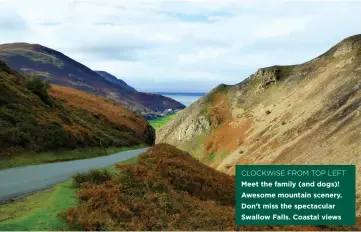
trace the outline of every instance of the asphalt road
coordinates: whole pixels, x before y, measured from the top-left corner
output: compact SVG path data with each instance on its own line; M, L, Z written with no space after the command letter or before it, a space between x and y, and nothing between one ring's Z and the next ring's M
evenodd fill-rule
M4 170L0 170L0 203L8 200L14 197L25 195L39 190L48 188L53 186L54 184L68 180L75 174L79 172L85 172L94 169L100 169L111 165L134 157L147 150L149 148L142 148L118 153L113 155L89 159L46 164L14 168Z

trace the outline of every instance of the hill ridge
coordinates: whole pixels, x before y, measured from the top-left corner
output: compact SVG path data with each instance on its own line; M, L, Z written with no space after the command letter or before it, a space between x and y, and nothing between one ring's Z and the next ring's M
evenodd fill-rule
M185 108L184 105L172 99L164 97L160 95L156 95L139 92L127 85L120 85L120 82L108 80L88 67L58 51L38 44L15 43L0 45L0 59L4 60L10 67L18 71L24 75L35 75L49 79L51 83L84 91L94 94L103 96L114 100L131 110L148 119L161 116L169 109L173 109L173 112Z

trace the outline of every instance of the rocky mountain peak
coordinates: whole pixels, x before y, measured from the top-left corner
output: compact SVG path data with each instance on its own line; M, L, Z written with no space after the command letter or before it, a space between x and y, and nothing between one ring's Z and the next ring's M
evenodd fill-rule
M339 43L336 47L336 49L333 55L333 57L337 58L340 57L344 56L356 50L361 50L361 35L356 35L358 36L353 36L346 39Z
M280 76L281 71L279 67L277 66L273 66L271 67L270 67L258 69L256 73L250 76L250 80L255 80L258 82L260 82L262 88L266 88L270 85L280 80L281 78L281 74Z

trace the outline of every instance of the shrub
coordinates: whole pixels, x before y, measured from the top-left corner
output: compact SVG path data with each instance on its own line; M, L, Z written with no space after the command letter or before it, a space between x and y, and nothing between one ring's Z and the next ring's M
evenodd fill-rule
M0 108L0 120L2 120L10 123L16 125L14 124L18 123L22 121L22 119L18 114L16 111L5 108Z
M64 130L62 126L54 122L50 122L43 125L42 126L42 133L44 138L48 138L44 141L46 148L51 149L58 149L66 147L71 148L75 148L76 144L73 140L71 136ZM47 134L49 136L44 136Z
M52 102L50 97L48 93L50 86L49 82L46 80L41 80L40 77L26 77L25 85L28 90L35 94L45 103L49 105L51 105Z
M81 185L86 183L89 184L100 184L105 182L111 179L111 175L107 170L101 171L103 170L92 170L86 173L79 173L73 176L73 185L75 188L79 188Z

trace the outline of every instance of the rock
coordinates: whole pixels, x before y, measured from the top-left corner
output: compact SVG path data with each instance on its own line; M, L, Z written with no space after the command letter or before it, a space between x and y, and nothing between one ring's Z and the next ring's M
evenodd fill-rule
M263 68L259 69L256 73L251 76L250 79L255 79L260 81L261 83L259 88L266 88L270 86L272 84L280 80L280 70L278 67L274 66L273 67Z

